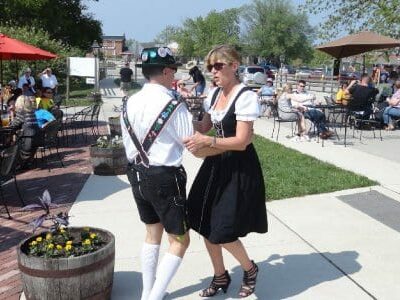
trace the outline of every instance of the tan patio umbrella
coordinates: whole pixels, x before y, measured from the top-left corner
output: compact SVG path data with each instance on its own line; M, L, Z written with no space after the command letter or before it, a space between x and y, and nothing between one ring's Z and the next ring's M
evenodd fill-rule
M321 45L315 48L326 53L338 59L364 53L370 51L380 49L385 49L389 48L400 47L400 41L389 37L383 36L373 32L368 31L364 31L359 33L350 35L325 44Z

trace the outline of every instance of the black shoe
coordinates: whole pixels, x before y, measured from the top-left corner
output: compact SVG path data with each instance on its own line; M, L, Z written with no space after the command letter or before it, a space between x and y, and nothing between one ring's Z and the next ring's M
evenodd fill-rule
M213 279L209 287L203 290L202 291L199 295L202 297L211 297L216 295L219 289L223 289L222 290L225 294L231 282L231 279L229 274L226 270L224 274L218 276L214 275Z
M254 293L256 285L256 281L258 273L258 266L252 260L253 267L249 270L248 271L244 271L243 279L241 287L239 291L239 296L240 298L244 298L249 296Z

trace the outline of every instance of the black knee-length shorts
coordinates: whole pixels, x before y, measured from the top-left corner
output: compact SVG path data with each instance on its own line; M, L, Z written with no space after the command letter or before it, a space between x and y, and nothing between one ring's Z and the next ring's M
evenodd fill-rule
M147 168L141 165L129 164L127 172L128 178L131 184L133 193L138 209L141 221L147 224L161 223L164 227L167 233L178 235L184 234L188 229L187 223L186 188L186 182L187 180L186 173L183 167L153 166Z

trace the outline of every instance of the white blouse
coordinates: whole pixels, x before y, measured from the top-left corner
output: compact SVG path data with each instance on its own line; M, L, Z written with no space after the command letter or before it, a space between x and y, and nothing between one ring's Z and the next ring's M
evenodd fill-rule
M249 90L242 93L237 100L235 104L235 108L236 120L241 121L254 121L260 116L260 110L257 93ZM203 106L205 111L210 114L212 123L220 122L224 117L230 108L234 100L241 89L245 87L245 84L240 84L236 89L232 95L227 106L222 110L216 110L214 109L216 102L217 102L222 91L222 89L220 90L213 107L211 107L211 103L214 91L210 92L205 100L204 99Z

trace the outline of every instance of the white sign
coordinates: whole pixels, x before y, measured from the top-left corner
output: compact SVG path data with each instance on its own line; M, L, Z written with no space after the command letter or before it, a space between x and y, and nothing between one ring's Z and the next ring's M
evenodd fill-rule
M93 57L69 57L69 66L68 75L72 76L89 77L95 77L95 58Z
M86 78L86 84L93 84L94 86L95 82L95 78Z

